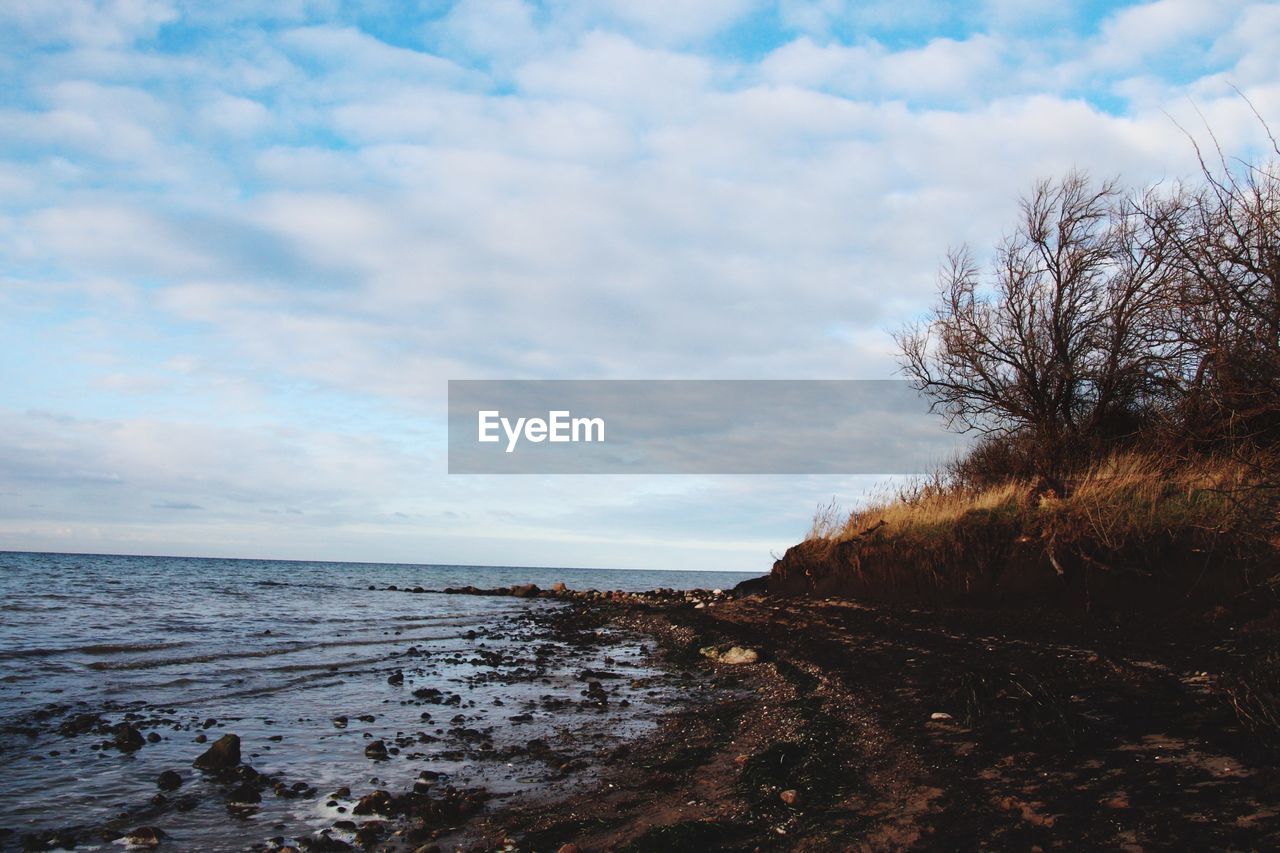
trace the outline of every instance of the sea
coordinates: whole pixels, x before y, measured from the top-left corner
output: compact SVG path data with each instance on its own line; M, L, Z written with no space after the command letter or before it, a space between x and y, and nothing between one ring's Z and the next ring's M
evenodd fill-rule
M587 645L544 633L547 611L568 606L555 600L441 594L447 587L564 583L575 589L730 588L749 573L393 564L0 552L0 850L75 839L76 849L123 849L111 835L141 825L160 827L172 849L226 850L269 849L322 830L348 819L358 797L373 790L406 791L425 769L437 785L486 787L494 797L549 796L586 780L564 767L593 767L590 758L646 732L691 693L683 674L662 667L650 638L602 627ZM265 790L261 804L227 804L225 785L192 768L192 759L227 732L240 737L244 762L284 784L284 796ZM128 723L146 740L140 748L119 749L111 732ZM178 771L181 786L161 791L156 781L164 770ZM392 746L386 759L370 759L365 750L375 739ZM585 689L595 678L608 689L603 701L587 701ZM522 744L548 744L531 752Z

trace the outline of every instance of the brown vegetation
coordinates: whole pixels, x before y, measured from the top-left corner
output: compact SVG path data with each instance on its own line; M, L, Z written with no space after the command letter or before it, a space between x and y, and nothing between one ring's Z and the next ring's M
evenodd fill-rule
M985 275L966 248L951 253L941 272L939 302L928 320L898 335L905 371L953 428L982 434L971 453L933 477L843 516L832 506L820 512L810 536L775 564L772 591L987 603L1036 600L1122 607L1216 604L1269 593L1278 572L1280 461L1280 165L1230 164L1220 153L1214 166L1202 156L1199 185L1126 194L1115 182L1096 184L1080 173L1037 185L1022 204L1020 219Z

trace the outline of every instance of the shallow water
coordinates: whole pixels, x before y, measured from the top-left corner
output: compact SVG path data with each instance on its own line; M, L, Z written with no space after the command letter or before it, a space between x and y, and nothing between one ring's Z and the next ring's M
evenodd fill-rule
M0 848L16 848L23 833L65 827L157 825L188 849L239 850L279 836L295 837L333 824L359 795L378 787L404 791L422 769L444 774L441 784L484 785L500 795L573 784L571 775L527 754L503 757L511 746L542 738L562 757L600 749L645 731L680 694L678 679L656 668L641 637L611 634L585 646L547 635L538 615L563 605L551 601L409 593L384 587L500 586L563 581L575 588L636 589L730 586L747 575L721 573L645 572L0 553L0 594L5 604L0 636L0 817ZM228 811L218 784L191 768L201 733L211 742L229 731L241 736L245 762L290 784L318 788L318 797L284 798L265 792L261 805ZM127 720L159 740L131 753L99 746L112 738L101 729ZM619 677L602 680L611 700L602 708L584 702L584 670L603 670ZM152 804L159 773L177 769L185 782L161 807ZM58 727L81 712L100 715L98 731L59 734ZM385 761L372 761L363 750L375 738L400 751ZM331 807L327 793L348 785L354 793ZM395 671L403 672L404 684L387 683ZM81 834L80 850L94 846Z

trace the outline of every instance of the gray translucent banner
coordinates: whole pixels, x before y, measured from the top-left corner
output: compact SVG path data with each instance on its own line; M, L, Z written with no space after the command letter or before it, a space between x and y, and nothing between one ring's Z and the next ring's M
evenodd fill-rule
M924 472L955 456L964 440L945 430L940 418L928 412L928 403L904 380L450 380L449 385L449 473L458 474L908 474Z

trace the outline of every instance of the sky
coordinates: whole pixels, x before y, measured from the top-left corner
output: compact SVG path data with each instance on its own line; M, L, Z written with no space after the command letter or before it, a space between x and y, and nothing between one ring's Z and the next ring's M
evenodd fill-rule
M8 0L0 5L0 549L475 564L760 570L806 533L817 505L857 503L877 478L788 477L452 476L446 472L445 396L448 379L839 379L895 376L892 331L929 310L944 253L962 243L986 252L1012 227L1020 192L1075 167L1140 188L1194 176L1196 162L1187 131L1205 144L1209 127L1226 152L1255 157L1264 138L1249 106L1280 124L1280 2L1182 0L1138 3L896 0L592 0L418 2L92 0Z

